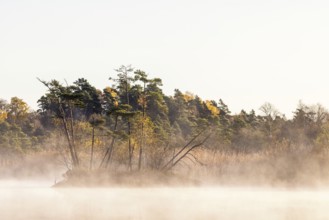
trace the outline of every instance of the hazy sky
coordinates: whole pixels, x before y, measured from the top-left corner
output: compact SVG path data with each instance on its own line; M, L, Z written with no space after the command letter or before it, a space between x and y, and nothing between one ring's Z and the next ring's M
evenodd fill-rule
M102 1L64 0L49 1L43 0L0 0L0 98L9 100L13 95L22 98L33 108L37 108L36 100L45 92L45 88L35 78L66 80L70 83L80 77L85 77L100 90L109 84L108 77L115 74L114 69L123 64L131 64L136 68L145 70L150 76L163 78L165 94L172 94L175 88L194 93L205 99L223 99L233 112L239 112L242 108L246 110L257 109L266 101L270 102L289 117L300 99L307 104L320 103L329 108L329 82L327 75L329 71L329 1L305 0L169 0L162 1L148 0L106 0Z

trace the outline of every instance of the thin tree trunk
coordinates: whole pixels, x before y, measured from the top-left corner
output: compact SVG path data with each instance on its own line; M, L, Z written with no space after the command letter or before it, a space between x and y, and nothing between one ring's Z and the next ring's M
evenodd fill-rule
M70 113L70 122L71 132L72 142L73 150L76 162L79 167L79 161L76 148L75 141L74 123L73 112L72 108L71 103L69 103Z
M76 160L76 156L75 158L73 147L71 138L67 123L66 116L65 117L65 112L61 104L59 102L59 109L62 115L62 117L61 117L64 129L64 132L68 142L70 153L73 165L73 167L77 167L78 165L77 161Z
M203 145L208 139L211 135L210 133L203 141L199 143L194 145L191 147L180 157L169 167L165 170L169 170L171 169L185 157L194 149Z
M142 122L142 126L141 131L142 132L141 137L141 142L139 150L139 157L138 166L138 170L141 170L142 158L143 148L144 136L143 132L144 126L144 122Z
M173 163L173 162L177 157L181 153L195 140L204 132L205 132L205 129L201 131L195 136L183 147L172 157L172 159L167 162L162 168L163 169L165 169L169 164Z
M115 136L113 136L110 147L107 161L106 165L106 169L108 167L111 161L111 160L113 153L115 141L116 140ZM114 130L115 131L117 130L118 118L118 116L117 116L115 121L115 125Z
M95 128L93 125L92 130L92 142L91 151L90 166L90 170L92 170L93 162L94 147L95 137Z
M132 158L133 150L131 144L131 129L130 116L128 116L128 167L129 171L132 171ZM128 75L126 75L126 90L127 104L130 105L129 95L128 82Z
M106 163L105 168L108 168L109 164L110 164L113 153L113 150L115 142L115 137L113 137L110 145L108 156Z
M131 144L131 127L130 120L128 117L128 137L129 135L128 144L128 154L129 152L128 157L129 155L128 167L129 171L132 171L132 158L133 150Z
M104 164L106 160L105 168L107 168L110 162L113 152L114 145L115 141L115 136L113 136L111 142L110 146L108 147L106 152L103 158L99 167L101 168L105 165ZM118 116L116 116L115 123L113 130L115 132L117 129L118 120Z
M143 108L142 123L141 132L141 142L139 152L138 171L139 170L141 170L142 158L144 142L144 124L145 120L146 102L145 89L146 85L144 81L143 96L143 101L142 99Z

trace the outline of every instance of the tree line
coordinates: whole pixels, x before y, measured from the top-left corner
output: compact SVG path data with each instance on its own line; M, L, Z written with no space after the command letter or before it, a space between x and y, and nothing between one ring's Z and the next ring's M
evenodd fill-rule
M184 164L186 160L201 163L193 152L197 149L206 149L213 152L248 154L266 152L305 150L309 153L322 153L327 151L329 140L329 112L321 105L307 105L300 102L293 114L292 119L288 119L282 114L270 103L263 104L259 109L261 113L257 115L254 110L247 112L243 110L237 114L232 114L222 99L216 100L204 100L198 96L188 92L183 93L177 88L172 96L165 95L162 90L162 80L158 78L151 78L144 71L135 69L130 66L122 66L115 70L115 74L109 78L109 86L101 90L96 88L83 78L78 79L70 85L56 80L47 81L43 79L38 79L47 89L46 93L39 98L37 111L31 111L22 99L14 97L8 102L4 100L0 100L0 147L1 157L23 155L30 152L55 150L60 154L63 162L69 170L80 169L96 170L117 169L139 170L144 169L169 170L180 164Z

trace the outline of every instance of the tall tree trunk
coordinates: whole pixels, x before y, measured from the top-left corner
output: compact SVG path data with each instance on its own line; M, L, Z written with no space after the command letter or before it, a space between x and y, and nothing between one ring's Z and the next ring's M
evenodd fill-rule
M93 159L94 149L95 135L95 128L93 125L92 130L92 142L91 151L90 166L90 170L92 170L93 164Z
M108 147L106 152L103 158L99 167L102 168L104 167L107 168L110 163L113 153L114 146L116 138L114 137L116 136L113 136L111 142L110 146ZM117 129L118 120L118 116L116 114L115 124L113 129L114 133ZM105 162L105 166L104 165Z
M110 149L107 162L106 166L107 168L110 163L113 153L115 141L116 140L115 135L112 139L111 146L110 144ZM116 116L114 131L118 130L117 129L118 120L118 116Z
M74 152L72 142L69 130L67 121L64 110L61 104L59 104L59 109L61 113L61 117L63 125L65 135L67 139L68 144L71 157L73 165L73 169L74 168L78 166Z
M129 171L132 171L132 164L133 150L131 144L131 129L130 116L128 116L128 126L127 130L128 134L128 167ZM128 75L126 75L126 91L127 105L130 105L129 95L128 80Z
M141 133L142 131L141 137L141 141L139 151L139 157L138 166L138 170L141 170L142 158L143 150L143 146L144 140L143 133L144 125L142 121L142 126L141 131L142 129Z
M141 170L142 158L144 142L144 127L145 117L146 105L145 107L146 103L145 88L145 83L144 81L143 92L143 101L142 99L143 109L142 121L141 132L141 141L139 151L139 157L138 166L138 170Z
M131 125L129 117L128 120L128 153L129 151L128 158L129 156L128 167L129 171L132 171L132 165L133 149L131 143Z
M70 125L71 129L70 129L71 131L72 147L75 159L78 166L79 166L79 161L77 152L75 142L75 138L74 125L73 110L71 104L72 103L69 103L70 117Z

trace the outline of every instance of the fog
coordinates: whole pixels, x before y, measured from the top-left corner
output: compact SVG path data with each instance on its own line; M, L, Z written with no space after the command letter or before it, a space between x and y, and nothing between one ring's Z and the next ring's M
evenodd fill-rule
M297 219L301 220L312 219L328 219L329 215L326 208L329 201L329 190L311 189L256 188L244 187L152 187L126 188L51 188L51 182L43 181L10 181L0 181L0 219L32 219L36 220L41 219L148 219L254 219Z
M299 172L293 175L293 179L286 178L293 172L288 169L294 166L284 166L283 160L278 160L274 165L282 164L274 169L269 168L272 163L257 163L243 156L248 163L235 159L234 166L229 162L225 162L226 166L220 166L221 174L214 168L209 167L199 168L193 166L193 170L183 169L166 175L152 172L142 173L134 172L127 175L116 173L115 178L111 180L105 179L107 184L102 187L95 187L82 182L90 187L73 187L61 177L67 171L48 158L36 158L24 160L21 164L0 174L0 219L20 220L31 219L35 220L82 219L139 219L143 220L164 219L226 219L235 220L246 219L259 220L296 219L300 220L315 219L329 219L329 214L326 207L329 202L329 190L326 175L327 167L323 162L321 167L312 166L316 163L312 160L303 160L303 166L297 160L292 160L289 164L294 163L299 168ZM305 171L304 167L311 167L312 172ZM275 180L281 176L283 178L275 184ZM52 186L62 181L56 188Z

